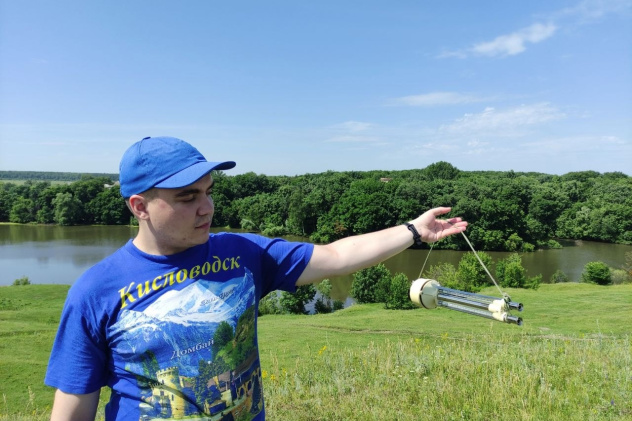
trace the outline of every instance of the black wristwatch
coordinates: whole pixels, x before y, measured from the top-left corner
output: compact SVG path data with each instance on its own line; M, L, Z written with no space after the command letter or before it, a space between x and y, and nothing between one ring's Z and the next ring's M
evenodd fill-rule
M414 244L417 246L421 246L423 243L420 235L413 224L409 223L404 223L411 232L413 236Z

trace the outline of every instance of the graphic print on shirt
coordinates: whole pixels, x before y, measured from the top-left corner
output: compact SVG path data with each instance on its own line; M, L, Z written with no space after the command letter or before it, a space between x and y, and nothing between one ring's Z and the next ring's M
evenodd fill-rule
M263 409L260 365L256 343L255 324L255 287L251 272L246 269L244 276L223 282L196 280L180 290L169 290L142 310L123 309L110 331L118 353L124 359L126 371L134 374L141 392L140 421L193 418L200 420L214 420L251 419Z

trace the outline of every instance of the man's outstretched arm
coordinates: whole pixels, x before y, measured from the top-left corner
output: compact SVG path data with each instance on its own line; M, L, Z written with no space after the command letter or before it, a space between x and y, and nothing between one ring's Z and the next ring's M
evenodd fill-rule
M348 274L377 264L397 254L411 246L414 242L412 233L404 224L371 233L348 237L326 245L316 245L311 258L306 268L297 281L296 285L303 285L321 280L326 278ZM424 242L434 242L451 235L464 231L468 223L458 218L451 218L447 220L436 219L438 216L448 213L452 208L441 207L429 210L411 222L418 232Z

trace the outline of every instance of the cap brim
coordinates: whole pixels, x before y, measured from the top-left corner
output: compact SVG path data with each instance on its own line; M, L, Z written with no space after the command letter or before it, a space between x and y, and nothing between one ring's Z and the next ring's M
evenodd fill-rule
M194 183L207 174L214 170L227 170L235 167L236 163L232 161L226 161L224 162L199 162L171 176L157 184L153 187L162 188L181 188L190 185Z

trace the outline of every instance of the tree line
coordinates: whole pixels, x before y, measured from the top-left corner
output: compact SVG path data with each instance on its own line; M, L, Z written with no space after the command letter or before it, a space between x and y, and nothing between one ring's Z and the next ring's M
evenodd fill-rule
M232 176L222 172L214 173L215 226L238 228L270 236L293 235L308 237L314 242L325 243L347 236L364 233L403 223L435 206L452 206L452 215L460 215L470 222L468 237L477 250L521 252L559 246L555 238L586 240L625 244L632 244L632 177L620 172L600 173L593 171L572 172L562 175L490 171L462 171L446 162L437 162L421 170L329 172L292 176L270 176L247 173ZM115 177L85 176L71 183L51 185L49 181L0 182L0 222L76 225L112 225L133 223L133 219L122 198ZM435 248L467 250L468 246L461 236L452 236L438 243Z
M105 177L114 180L118 180L118 174L104 173L94 173L88 174L69 172L53 172L31 171L0 171L0 180L14 180L16 181L25 180L53 181L70 182L78 181L86 177Z

